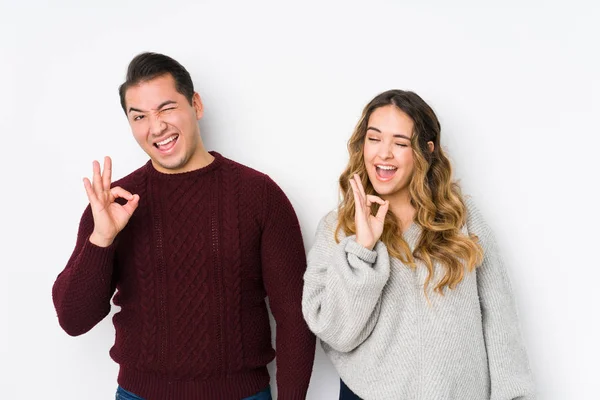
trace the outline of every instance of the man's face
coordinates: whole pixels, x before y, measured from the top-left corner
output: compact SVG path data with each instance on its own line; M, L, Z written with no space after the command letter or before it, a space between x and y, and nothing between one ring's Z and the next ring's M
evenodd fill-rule
M194 159L199 156L202 149L199 129L197 121L202 117L203 111L202 105L199 95L195 92L191 106L186 97L177 91L174 78L170 74L166 74L128 88L125 94L125 101L128 120L135 138L138 143L151 159L154 167L159 171L165 173L177 173L186 172L194 169L193 164Z

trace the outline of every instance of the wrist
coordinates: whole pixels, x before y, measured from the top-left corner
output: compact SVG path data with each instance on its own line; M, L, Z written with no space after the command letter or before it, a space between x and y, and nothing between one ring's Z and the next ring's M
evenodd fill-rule
M89 241L93 244L99 247L108 247L113 243L114 239L115 238L106 238L94 232L90 235Z
M362 239L357 237L356 240L357 243L367 249L372 251L375 245L376 244L371 241L366 241Z

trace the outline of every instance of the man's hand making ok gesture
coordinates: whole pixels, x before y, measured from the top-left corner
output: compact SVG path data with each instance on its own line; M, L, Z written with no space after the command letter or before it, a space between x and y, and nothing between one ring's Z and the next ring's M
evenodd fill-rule
M93 178L91 183L88 178L84 178L84 184L91 208L94 222L94 229L89 239L91 243L101 247L107 247L111 245L117 235L126 225L139 203L139 195L134 195L120 187L111 188L111 178L112 162L110 157L105 157L103 171L101 172L99 162L93 161ZM114 201L119 197L127 200L126 204L122 205Z

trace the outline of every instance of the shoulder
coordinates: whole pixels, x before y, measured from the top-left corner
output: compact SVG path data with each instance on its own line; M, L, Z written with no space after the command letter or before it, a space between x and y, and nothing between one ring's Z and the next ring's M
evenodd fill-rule
M222 156L224 164L229 170L235 170L236 173L240 174L243 178L261 180L265 178L267 175L255 169L223 156Z
M247 195L251 195L260 198L269 203L278 203L282 202L286 204L290 203L291 204L288 197L283 190L268 174L242 164L232 160L226 159L226 163L232 171L239 175L240 191Z
M244 191L249 191L254 194L259 195L270 189L279 189L279 187L267 174L233 160L223 157L225 168L227 172L238 175L240 184Z
M225 159L226 171L237 176L235 180L236 184L236 191L245 210L254 213L258 219L264 225L286 221L295 225L299 224L296 216L295 211L290 199L277 183L267 174L237 162L229 159ZM230 178L228 182L233 182Z
M336 226L337 226L338 216L338 210L337 208L332 210L323 216L320 221L319 225L324 227L322 228L325 228L335 230Z
M469 196L465 196L463 200L466 208L467 223L466 223L468 232L478 237L480 241L485 242L492 236L492 232L483 215L477 206L474 200Z
M335 235L335 231L337 227L338 221L338 210L334 209L329 212L322 217L318 225L316 234L318 235L320 234L333 237ZM340 239L345 236L343 231L339 232Z

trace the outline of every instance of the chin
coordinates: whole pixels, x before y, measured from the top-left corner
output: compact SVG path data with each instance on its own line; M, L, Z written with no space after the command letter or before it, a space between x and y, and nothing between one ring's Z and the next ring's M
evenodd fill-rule
M377 195L381 197L382 196L390 195L396 192L397 190L394 188L383 188L375 186L373 186L375 191Z
M154 162L161 166L163 168L169 170L177 170L182 168L186 165L182 157L175 157L171 156L173 157L163 158L159 158L161 157L154 158Z

